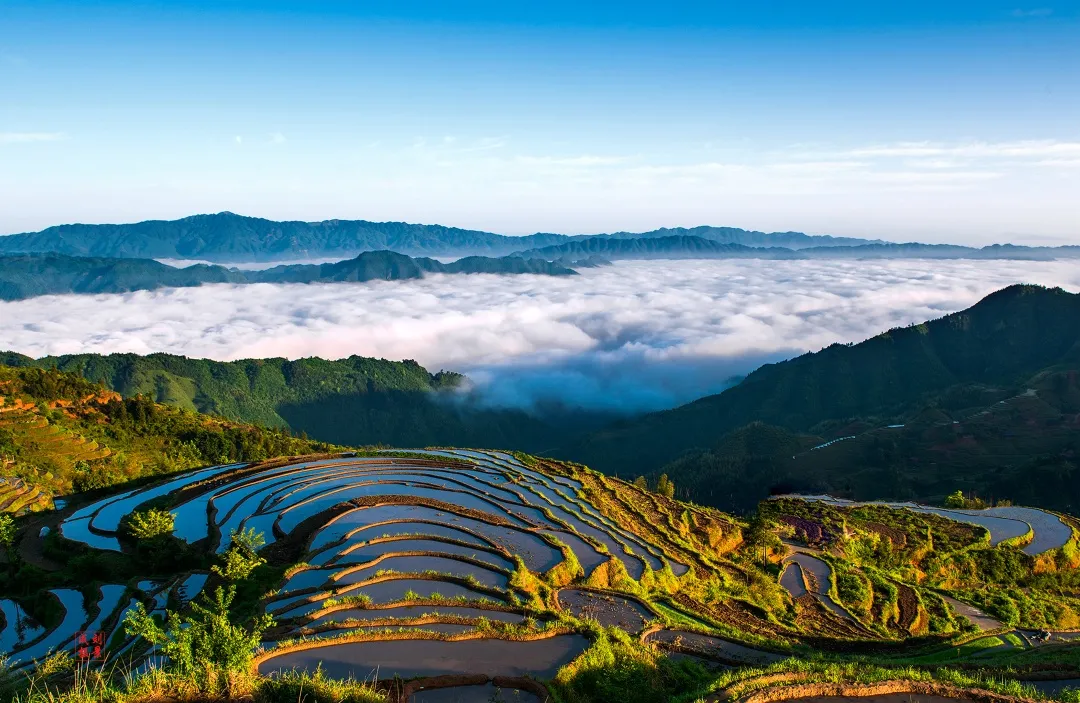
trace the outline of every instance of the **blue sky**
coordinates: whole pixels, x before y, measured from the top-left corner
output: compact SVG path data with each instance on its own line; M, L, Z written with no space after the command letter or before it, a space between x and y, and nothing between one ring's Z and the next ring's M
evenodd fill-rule
M0 234L64 223L129 221L225 210L280 219L356 218L440 223L518 234L536 231L592 232L710 224L926 241L1080 244L1080 3L812 3L802 2L712 3L276 2L0 2Z

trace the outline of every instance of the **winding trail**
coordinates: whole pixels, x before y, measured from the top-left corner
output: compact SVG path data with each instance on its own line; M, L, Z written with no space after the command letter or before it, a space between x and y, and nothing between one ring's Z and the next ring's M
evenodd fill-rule
M979 609L959 601L950 597L939 594L942 599L958 614L966 619L982 631L984 632L999 629L1004 627L1003 623L991 617Z

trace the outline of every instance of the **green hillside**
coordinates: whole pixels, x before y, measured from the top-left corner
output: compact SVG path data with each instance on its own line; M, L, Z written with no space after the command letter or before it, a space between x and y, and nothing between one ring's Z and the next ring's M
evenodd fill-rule
M740 507L755 504L773 484L790 483L795 477L799 486L901 497L940 492L954 479L971 486L983 478L983 466L994 465L1003 482L1023 465L1043 461L1055 465L1058 456L1070 464L1070 432L1047 429L1074 421L1075 372L1080 366L1080 295L1032 286L1012 286L989 296L970 309L927 323L890 331L854 346L834 345L820 352L760 368L735 387L675 409L620 423L562 447L557 454L608 471L677 474L696 487L694 496L717 501L732 500ZM947 440L934 435L964 431L952 425L1000 401L1027 393L1027 388L1040 388L1036 397L1044 408L996 422L997 443L984 443L983 461L958 462L953 474L939 472L940 460L931 467L917 467L918 457ZM775 457L790 456L788 444L778 444L777 451L718 451L713 448L728 432L757 421L795 433L821 436L821 442L895 424L904 424L919 418L942 427L917 437L914 430L868 437L851 444L840 443L789 466ZM857 479L854 468L877 465L884 471L909 471L912 480L867 475ZM1076 505L1076 494L1047 494L1040 505ZM893 435L915 448L898 450L882 448ZM838 453L858 450L874 439L879 440L862 454L839 461ZM810 470L819 457L834 457L818 471ZM979 415L970 427L980 427L991 420ZM1040 439L1026 444L1019 439L1034 434ZM898 466L899 457L916 458L913 462ZM937 419L925 420L928 407ZM876 451L881 459L866 459Z
M397 362L355 356L335 361L313 358L292 361L280 358L220 362L165 354L69 355L36 359L13 353L0 354L0 363L16 366L53 367L98 382L128 398L141 394L158 402L238 421L291 429L325 441L346 445L422 446L452 444L495 447L544 447L555 430L520 411L476 409L457 401L455 395L446 392L458 387L465 378L457 373L442 371L432 374L412 360Z
M94 489L207 464L259 460L274 456L311 453L333 449L332 445L297 437L286 431L232 422L153 402L142 396L126 399L77 375L49 369L0 367L0 502L0 511L18 512L49 507L53 496Z

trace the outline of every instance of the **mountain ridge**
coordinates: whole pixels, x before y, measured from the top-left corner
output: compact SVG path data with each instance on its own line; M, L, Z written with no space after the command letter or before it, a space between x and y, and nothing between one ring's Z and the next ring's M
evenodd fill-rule
M197 264L183 268L177 268L149 259L80 257L51 253L0 256L0 300L19 300L41 295L119 293L164 288L189 287L215 283L251 284L260 283L329 283L419 279L430 273L455 274L534 274L558 276L576 275L576 271L559 263L518 257L467 257L448 264L424 257L415 258L389 251L362 252L357 257L333 263L283 265L264 270L243 271L215 265Z
M609 260L660 259L754 259L779 260L870 259L887 259L916 258L946 260L966 259L985 260L1052 260L1062 258L1080 258L1080 246L1040 247L995 244L980 248L943 244L899 243L873 243L836 246L818 246L793 249L782 247L749 246L736 243L727 243L685 234L671 236L630 238L596 237L518 252L518 256L548 260L571 259L577 257L600 256Z
M621 233L610 235L569 235L545 233L515 236L437 225L333 219L316 222L276 221L225 212L190 216L176 220L154 220L125 224L70 224L53 226L40 231L0 236L0 253L30 253L53 252L77 256L200 259L221 263L346 256L368 250L391 249L405 254L434 256L509 255L519 251L597 236L641 237L670 232L666 229L637 234ZM686 230L732 243L772 241L771 236L794 245L859 243L865 240L788 232L770 234L736 228L702 226Z

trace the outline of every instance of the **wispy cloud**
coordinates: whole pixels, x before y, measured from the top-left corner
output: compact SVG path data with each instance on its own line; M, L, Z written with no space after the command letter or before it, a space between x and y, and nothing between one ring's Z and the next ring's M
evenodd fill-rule
M269 135L269 142L272 144L282 144L286 142L286 138L284 134L280 132L275 132Z
M977 158L1027 158L1080 155L1080 142L1049 140L1027 140L1006 142L970 142L954 144L927 142L904 142L863 147L849 150L843 153L855 158L884 157L922 157L943 156Z
M60 132L0 132L0 144L32 143L39 142L53 142L67 139L66 133Z
M516 161L521 164L531 166L556 166L579 167L590 167L605 166L626 163L631 157L617 156L582 155L576 156L532 156L524 155L516 157Z

